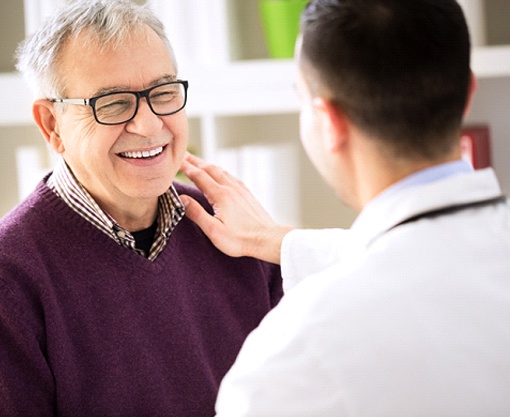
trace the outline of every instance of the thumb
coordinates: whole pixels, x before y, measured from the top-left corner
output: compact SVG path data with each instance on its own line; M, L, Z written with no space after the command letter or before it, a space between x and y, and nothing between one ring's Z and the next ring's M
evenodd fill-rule
M185 213L187 217L198 225L206 235L207 235L211 225L216 219L207 212L196 200L191 197L187 195L179 195L180 198L185 208Z

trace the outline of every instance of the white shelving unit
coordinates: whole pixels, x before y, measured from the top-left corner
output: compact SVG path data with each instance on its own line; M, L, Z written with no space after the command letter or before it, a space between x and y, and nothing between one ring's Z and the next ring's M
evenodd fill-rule
M180 76L190 81L188 112L190 120L190 146L209 160L218 162L237 173L249 179L278 219L307 227L349 226L355 214L343 206L323 183L307 160L299 143L298 120L299 102L294 90L295 68L293 60L276 60L267 58L257 12L257 0L186 0L153 0L152 5L165 22L180 64ZM510 99L510 33L506 33L507 44L478 46L473 49L472 68L479 81L479 90L465 123L486 123L490 125L493 144L493 164L500 178L505 192L510 195L510 169L507 161L510 157L510 141L506 138L510 131L510 119L505 115ZM31 95L18 75L13 73L0 74L0 107L0 142L4 131L18 127L32 125L31 108ZM510 15L510 1L484 0L486 4L500 8L498 16ZM491 29L491 21L484 21L485 28ZM316 201L320 207L330 207L318 213ZM0 215L8 208L0 206ZM54 4L61 0L47 0Z

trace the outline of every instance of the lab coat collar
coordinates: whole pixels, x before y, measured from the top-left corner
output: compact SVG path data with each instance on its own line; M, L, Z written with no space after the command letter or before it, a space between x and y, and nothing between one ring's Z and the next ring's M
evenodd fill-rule
M439 180L411 187L404 188L395 193L383 193L372 200L361 212L350 229L356 236L356 241L366 248L374 240L382 234L410 218L421 214L455 205L474 203L498 197L502 195L496 176L492 168L453 175Z

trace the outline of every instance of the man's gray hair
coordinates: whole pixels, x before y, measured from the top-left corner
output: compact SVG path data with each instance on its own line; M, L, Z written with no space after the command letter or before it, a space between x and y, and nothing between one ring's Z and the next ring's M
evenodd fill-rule
M65 92L64 78L58 74L58 66L61 56L62 48L71 37L76 37L82 33L87 33L87 41L92 42L102 48L114 48L121 44L131 35L134 30L148 26L161 38L168 50L176 72L177 64L173 50L167 37L162 23L148 7L137 5L128 0L76 0L70 4L62 7L44 23L43 27L20 44L16 52L17 60L17 69L21 72L37 98L49 98L58 97Z

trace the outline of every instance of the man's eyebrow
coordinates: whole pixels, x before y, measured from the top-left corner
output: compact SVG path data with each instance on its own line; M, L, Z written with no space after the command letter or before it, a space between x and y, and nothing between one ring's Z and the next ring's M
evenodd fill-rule
M92 97L100 96L106 94L124 91L129 91L129 87L125 86L116 86L114 87L108 87L102 88L93 93Z
M177 76L168 74L169 75L164 75L164 76L153 81L149 84L149 87L168 82L172 82L177 80Z
M93 97L101 96L101 95L118 92L134 91L128 86L114 86L102 88L96 91L92 96ZM159 84L175 81L177 80L177 75L165 75L159 78L154 80L149 83L147 88L149 88Z

